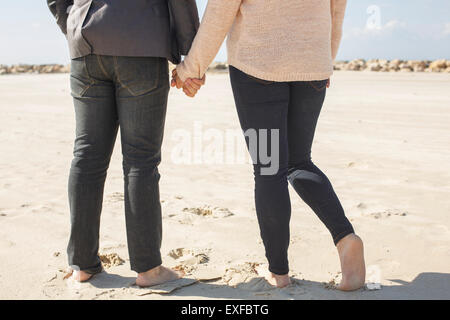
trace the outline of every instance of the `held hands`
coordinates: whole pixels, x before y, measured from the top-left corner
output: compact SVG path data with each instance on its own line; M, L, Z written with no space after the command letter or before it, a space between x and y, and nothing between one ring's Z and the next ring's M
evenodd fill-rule
M195 97L195 96L200 89L205 83L206 79L206 75L201 79L188 78L184 83L182 81L178 75L176 69L172 70L172 75L171 86L180 89L182 88L184 93L189 97Z

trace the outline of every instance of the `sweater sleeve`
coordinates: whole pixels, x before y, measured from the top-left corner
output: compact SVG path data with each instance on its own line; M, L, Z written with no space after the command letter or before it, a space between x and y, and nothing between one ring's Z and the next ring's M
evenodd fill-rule
M331 0L331 8L332 28L331 45L332 56L333 62L336 58L337 54L341 40L342 36L342 32L345 13L347 0Z
M184 81L188 78L202 78L211 63L217 54L225 38L232 26L240 7L242 0L209 0L201 25L192 45L191 50L182 63L177 66L177 72L181 80Z

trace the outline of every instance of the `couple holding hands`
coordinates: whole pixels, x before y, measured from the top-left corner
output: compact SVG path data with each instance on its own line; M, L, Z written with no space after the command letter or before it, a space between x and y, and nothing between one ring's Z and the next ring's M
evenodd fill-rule
M265 164L256 157L254 164L256 212L270 271L266 281L279 288L290 284L288 258L291 206L288 188L289 182L300 197L307 203L329 230L340 257L342 270L341 290L356 290L365 284L365 269L363 244L350 223L328 178L311 160L311 151L315 130L333 70L333 63L341 40L346 0L209 0L201 25L195 0L47 0L50 9L68 40L71 57L71 86L76 118L76 137L69 181L69 195L71 230L67 252L73 279L85 282L103 269L98 255L100 219L106 175L117 134L120 127L123 159L125 211L128 247L131 267L138 275L135 283L143 288L178 279L184 275L162 266L161 254L162 226L158 166L160 162L167 103L170 86L181 89L192 98L205 82L205 73L227 36L228 59L231 83L240 123L243 130L276 130L279 161L278 171L267 175L264 170ZM169 81L168 60L177 65Z

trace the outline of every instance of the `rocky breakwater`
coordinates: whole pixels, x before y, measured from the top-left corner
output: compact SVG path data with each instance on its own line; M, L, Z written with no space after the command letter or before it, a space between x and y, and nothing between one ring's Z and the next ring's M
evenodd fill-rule
M434 61L428 60L393 60L373 59L371 60L357 59L350 61L337 61L334 66L334 70L351 71L384 72L417 72L450 73L450 60L443 59ZM13 74L41 74L64 73L70 73L70 65L51 64L43 65L27 65L21 64L9 66L5 65L0 65L0 75ZM229 67L227 63L215 62L208 68L208 72L227 72ZM170 70L172 70L175 66L170 63Z
M389 72L431 72L450 73L450 60L446 60L444 59L432 61L426 60L385 60L377 59L369 60L358 59L350 61L341 61L335 62L334 70L355 71Z
M4 65L0 65L0 75L15 74L45 74L62 73L66 73L70 72L70 65L51 64L45 65L32 65L20 64L18 65L14 65L10 66Z

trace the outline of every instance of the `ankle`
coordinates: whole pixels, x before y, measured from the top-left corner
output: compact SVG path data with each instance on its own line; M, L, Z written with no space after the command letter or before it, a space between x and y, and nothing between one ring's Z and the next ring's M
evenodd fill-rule
M162 271L162 265L155 267L144 272L140 273L137 274L139 275L143 275L158 276Z
M337 249L339 249L347 244L356 240L361 240L361 238L357 235L355 233L351 233L347 235L340 240L339 241L336 245Z

